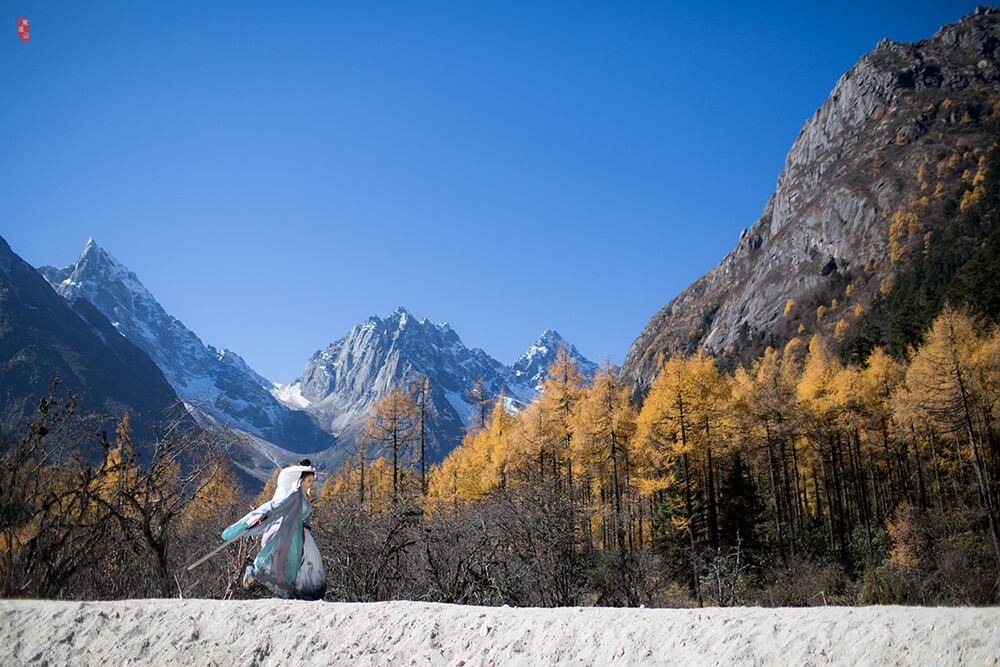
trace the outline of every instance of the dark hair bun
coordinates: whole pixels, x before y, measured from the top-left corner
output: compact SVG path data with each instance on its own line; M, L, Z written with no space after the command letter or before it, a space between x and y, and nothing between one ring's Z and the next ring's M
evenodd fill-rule
M310 466L312 465L310 459L306 458L302 458L304 459L300 460L299 465L304 466Z

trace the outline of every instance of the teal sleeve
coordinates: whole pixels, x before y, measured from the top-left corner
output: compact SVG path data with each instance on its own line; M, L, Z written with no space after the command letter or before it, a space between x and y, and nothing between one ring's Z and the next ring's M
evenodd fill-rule
M224 530L222 534L222 539L227 540L232 539L248 529L248 521L242 520L231 525Z

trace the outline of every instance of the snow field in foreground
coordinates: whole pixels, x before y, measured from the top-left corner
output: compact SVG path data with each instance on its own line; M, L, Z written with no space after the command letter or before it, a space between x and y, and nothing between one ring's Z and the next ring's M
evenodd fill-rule
M478 607L416 602L342 603L271 600L239 601L151 599L110 602L0 601L0 664L55 665L193 664L202 665L441 665L470 667L479 665L738 664L815 665L994 665L1000 660L1000 608L835 607L780 609L756 608L660 609Z

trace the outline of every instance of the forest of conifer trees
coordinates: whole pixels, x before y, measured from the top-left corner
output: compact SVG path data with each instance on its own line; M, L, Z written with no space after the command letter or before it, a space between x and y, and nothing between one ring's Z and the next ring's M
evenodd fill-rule
M586 379L565 352L550 366L537 400L514 411L510 400L478 390L481 404L461 444L438 466L422 461L427 382L389 392L371 416L360 445L341 469L328 476L314 505L313 531L328 570L328 599L350 601L405 599L510 606L608 605L625 606L904 604L996 604L1000 569L1000 327L961 310L946 308L929 329L922 345L902 360L876 349L862 365L845 364L818 335L807 344L797 338L730 375L704 354L666 360L640 405L613 365ZM208 550L223 527L272 495L273 481L254 499L242 492L227 455L234 433L168 429L152 444L133 442L126 417L110 432L53 391L21 434L5 443L0 468L0 581L3 596L106 599L149 596L254 597L265 592L238 586L243 564L256 545L247 539L188 574L184 566Z
M514 411L506 397L477 393L482 403L462 443L440 465L428 466L421 456L427 385L396 388L377 406L358 451L323 484L314 509L314 532L328 570L328 599L364 601L398 599L523 606L636 605L996 604L1000 563L1000 328L962 310L944 309L919 347L903 360L876 349L862 365L844 364L818 335L807 344L797 338L729 375L704 354L666 360L639 407L613 365L587 380L565 352L550 366L537 400ZM168 432L150 447L132 443L126 418L111 438L53 395L43 400L29 428L4 449L0 571L4 596L117 598L150 595L254 596L236 585L251 541L230 550L188 576L182 567L211 543L221 528L272 494L268 485L255 500L243 496L226 460L226 434Z
M377 586L360 597L401 596L484 603L535 604L684 605L870 603L960 604L997 602L1000 547L997 504L1000 499L1000 329L962 311L947 308L934 322L923 345L904 361L877 349L861 366L844 365L819 336L806 343L795 338L782 350L769 350L750 367L726 375L704 354L666 360L638 410L614 367L604 367L588 382L565 353L550 368L537 401L514 413L498 395L485 419L472 424L462 444L421 480L418 467L394 468L392 459L359 451L350 463L324 485L319 517L325 517L324 542L339 536L326 534L353 513L353 521L384 522L379 535L395 535L377 545L386 563ZM413 411L394 416L413 421Z
M526 407L470 387L480 403L463 441L439 465L427 465L424 423L434 409L427 403L428 383L395 388L380 401L357 448L342 468L328 476L314 505L314 533L328 572L328 599L359 601L402 599L517 606L636 605L996 604L1000 595L1000 327L963 309L944 308L919 346L900 359L877 348L862 364L847 364L817 335L808 344L797 338L729 374L704 354L666 359L641 403L610 364L588 380L564 351L549 368L537 399ZM244 597L263 594L237 586L244 560L255 548L248 539L190 574L183 567L213 544L222 528L271 496L270 484L254 499L242 493L227 454L234 434L169 428L152 444L133 443L127 417L110 432L53 391L21 434L5 443L0 468L0 583L3 597L112 598L158 596Z

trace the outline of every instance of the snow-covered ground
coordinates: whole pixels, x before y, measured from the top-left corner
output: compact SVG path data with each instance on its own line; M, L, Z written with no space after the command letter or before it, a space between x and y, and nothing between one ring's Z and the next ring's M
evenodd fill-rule
M477 607L414 602L390 602L365 604L271 600L227 601L162 599L107 602L0 601L0 664L39 665L332 665L626 665L659 664L698 665L763 664L786 665L994 665L1000 658L1000 608L831 607L790 609L716 608L693 610L586 608L541 609Z

